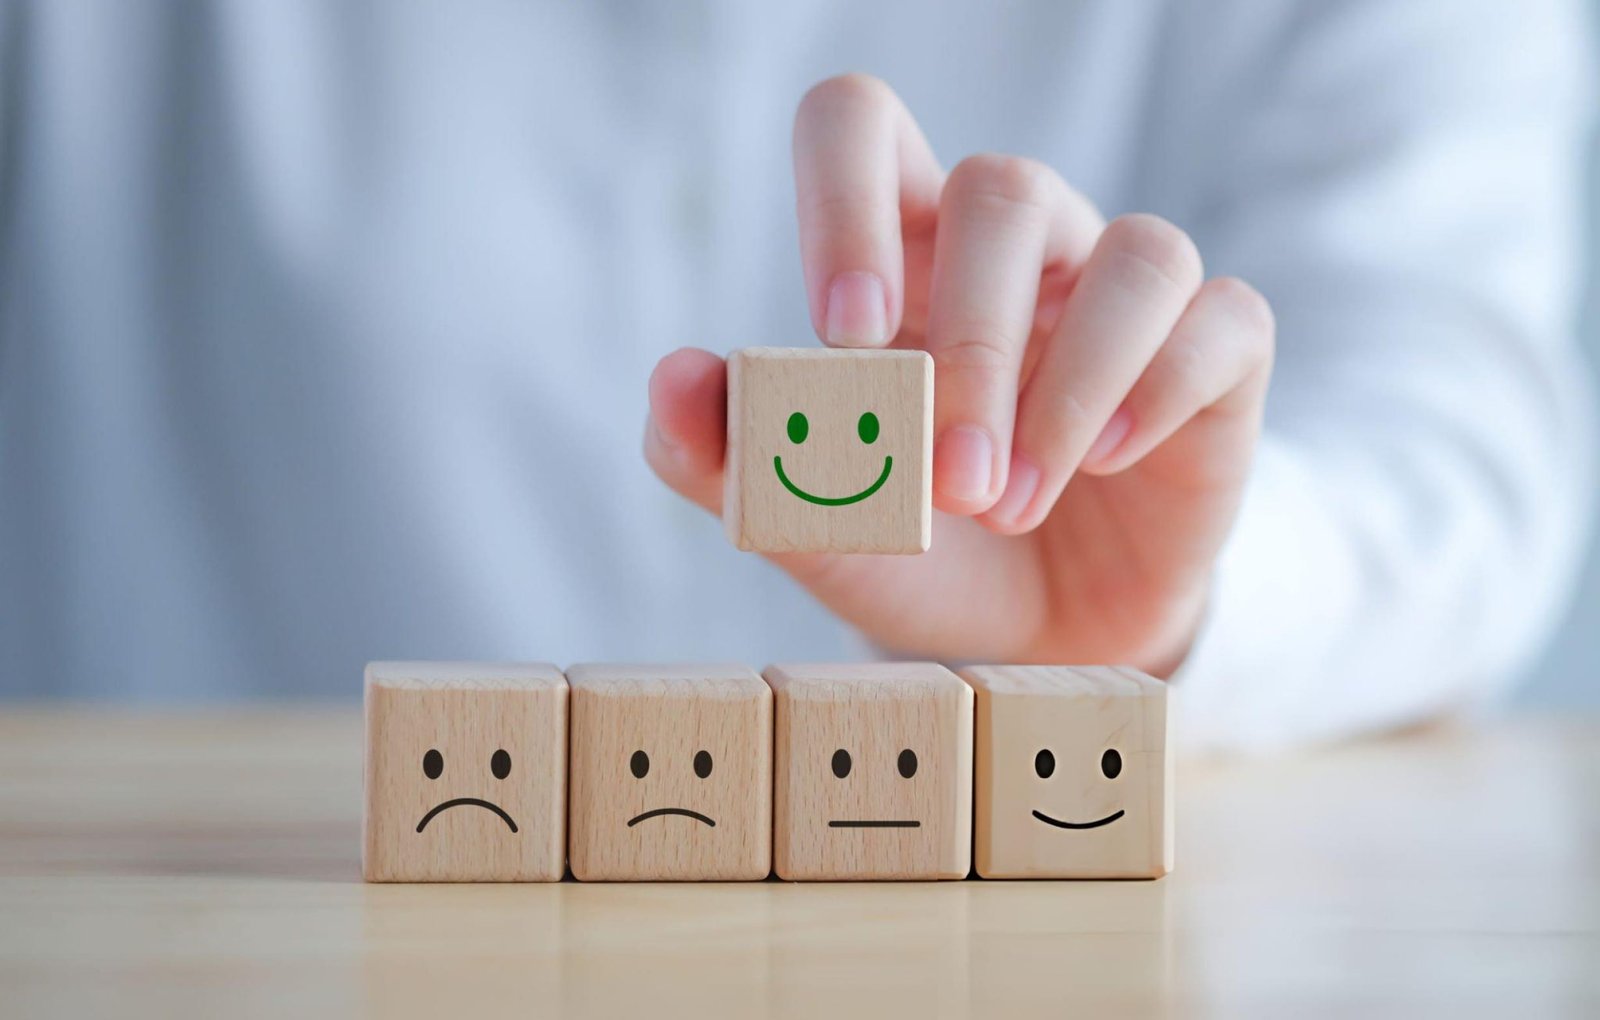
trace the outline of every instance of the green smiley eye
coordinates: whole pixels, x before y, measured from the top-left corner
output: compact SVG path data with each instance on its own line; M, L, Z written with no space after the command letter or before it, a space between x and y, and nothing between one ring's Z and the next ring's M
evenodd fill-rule
M862 414L858 421L858 433L863 443L872 444L878 438L880 431L880 424L876 415L870 411Z
M795 412L787 419L787 433L790 441L796 444L802 444L808 436L809 424L805 415L800 412Z

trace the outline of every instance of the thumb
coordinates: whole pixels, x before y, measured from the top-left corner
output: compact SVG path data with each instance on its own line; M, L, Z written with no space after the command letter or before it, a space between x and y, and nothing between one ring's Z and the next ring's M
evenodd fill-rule
M652 469L671 489L715 515L721 513L726 421L726 366L723 359L705 350L682 348L664 357L655 368L649 382L650 415L644 438L644 454Z

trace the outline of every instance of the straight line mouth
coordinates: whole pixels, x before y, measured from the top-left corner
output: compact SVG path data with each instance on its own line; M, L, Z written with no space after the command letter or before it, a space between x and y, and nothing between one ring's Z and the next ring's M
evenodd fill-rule
M627 826L632 827L641 822L653 818L663 816L682 816L697 820L710 827L715 827L717 822L705 815L685 808L668 807L649 810L638 815L628 821Z
M1037 810L1033 810L1032 815L1039 820L1052 826L1064 829L1079 830L1091 829L1107 825L1123 817L1125 810L1119 810L1104 818L1095 821L1079 823L1062 821L1043 814Z
M497 805L482 799L472 798L457 798L441 803L426 813L416 827L416 832L420 834L432 819L440 813L450 808L458 806L475 806L487 809L498 815L514 834L518 831L518 827L509 814Z
M830 828L920 828L921 822L917 820L832 820L827 823Z

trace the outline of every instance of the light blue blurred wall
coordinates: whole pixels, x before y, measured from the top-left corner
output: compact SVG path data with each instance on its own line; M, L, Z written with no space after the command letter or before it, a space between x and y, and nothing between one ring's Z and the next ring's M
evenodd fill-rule
M1519 697L1523 704L1539 707L1571 707L1600 708L1600 544L1592 534L1579 588L1561 629ZM1591 148L1590 179L1588 297L1579 327L1589 359L1589 370L1600 386L1600 279L1600 134Z

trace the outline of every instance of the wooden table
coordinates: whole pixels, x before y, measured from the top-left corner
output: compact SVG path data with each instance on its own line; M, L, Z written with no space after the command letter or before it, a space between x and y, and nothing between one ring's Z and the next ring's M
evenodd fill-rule
M444 1018L531 1015L874 1017L1077 1013L1298 1017L1358 1013L1509 1016L1600 1015L1600 721L1524 720L1485 730L1441 729L1284 759L1183 768L1177 873L1162 882L873 884L365 886L357 878L361 742L355 711L145 715L11 709L0 712L0 1016L412 1014Z

